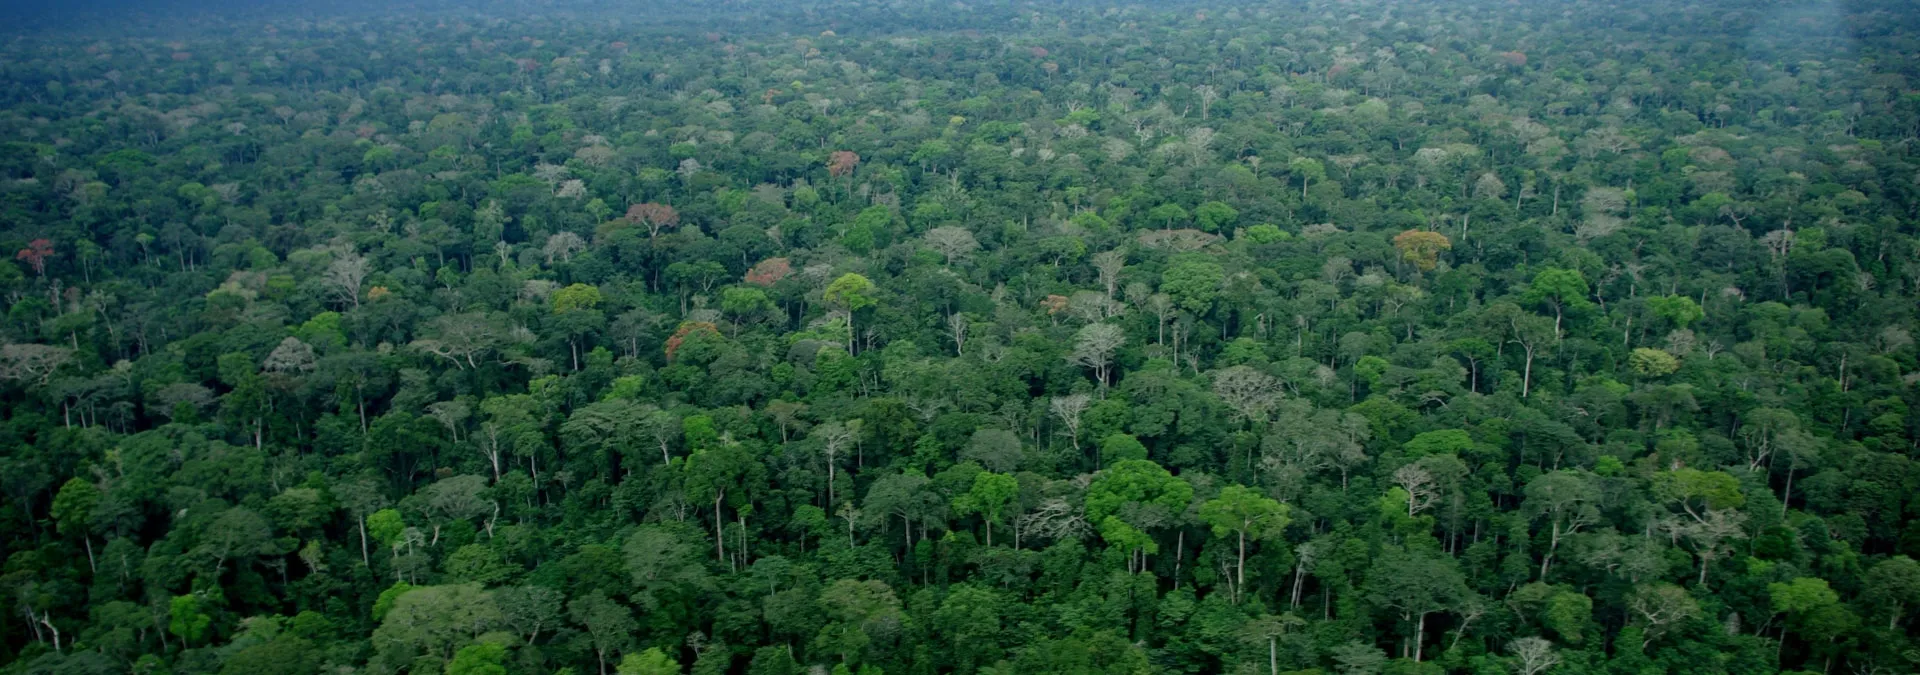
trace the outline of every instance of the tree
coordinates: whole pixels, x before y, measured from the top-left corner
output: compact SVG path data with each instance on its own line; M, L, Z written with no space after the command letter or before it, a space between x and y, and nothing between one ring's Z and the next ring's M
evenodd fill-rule
M1002 616L1008 609L1007 597L992 589L972 584L963 584L953 587L932 617L933 629L946 638L950 646L957 672L975 672L978 665L992 662L1005 653L1000 644L1002 637Z
M93 512L100 500L101 491L92 483L75 476L63 484L56 494L48 512L56 522L57 531L64 536L77 536L84 540L84 546L87 552L90 570L97 571L91 539L90 524Z
M961 460L976 462L988 470L1005 473L1013 471L1019 467L1024 458L1024 447L1019 437L1009 431L1002 429L983 428L975 430L961 452Z
M848 353L854 353L854 329L853 317L858 310L873 305L878 301L875 296L876 286L866 277L856 273L847 273L837 278L824 289L822 295L823 301L835 309L846 319L848 326Z
M1657 583L1638 587L1627 597L1627 606L1631 620L1643 629L1643 639L1640 647L1642 651L1655 640L1669 632L1677 625L1700 615L1700 606L1685 589L1667 583Z
M1124 332L1119 326L1105 323L1094 323L1083 327L1076 333L1073 349L1068 355L1068 361L1077 365L1093 369L1099 389L1104 393L1109 385L1109 372L1114 356L1125 342Z
M1280 615L1264 614L1242 625L1241 632L1244 639L1254 643L1265 643L1268 654L1269 675L1278 675L1278 640L1283 636L1306 625L1306 621L1291 613Z
M657 646L638 653L628 653L616 667L616 675L679 675L682 671L679 663L667 655Z
M1470 593L1455 561L1435 552L1398 549L1389 549L1378 558L1367 574L1365 587L1368 599L1377 605L1395 610L1403 621L1411 622L1414 629L1410 644L1401 653L1410 655L1417 663L1423 656L1424 626L1429 615L1459 606Z
M853 428L842 422L836 420L822 423L810 432L809 438L818 440L821 454L825 460L828 481L827 503L830 507L837 502L835 495L835 485L837 469L844 457L843 453L854 440Z
M1665 521L1665 527L1675 535L1689 541L1700 564L1698 583L1705 585L1711 562L1727 552L1726 546L1733 540L1744 537L1745 513L1734 510L1746 502L1736 479L1723 472L1705 472L1687 467L1655 474L1652 485L1653 494L1660 502L1680 509L1680 514Z
M923 474L913 471L907 471L902 473L883 475L870 486L861 503L864 507L861 511L867 522L884 525L888 519L898 517L903 528L904 544L910 548L913 544L912 534L914 521L921 521L923 532L928 520L940 517L945 506L939 494L931 490L931 481Z
M1649 348L1636 348L1629 354L1628 363L1629 368L1635 373L1647 377L1661 377L1677 371L1680 365L1678 359L1666 351Z
M1417 269L1423 272L1431 271L1437 266L1439 253L1451 249L1452 245L1450 240L1440 233L1421 230L1405 230L1393 238L1393 244L1401 253L1402 259L1415 265Z
M677 227L680 222L680 215L673 207L663 204L649 202L630 205L623 219L634 225L643 225L647 227L649 239L657 238L660 231Z
M423 337L411 342L414 348L426 353L446 359L458 369L477 369L481 366L480 358L506 344L508 331L495 315L474 312L439 317L429 323Z
M1407 464L1395 470L1392 476L1392 482L1405 496L1408 518L1414 517L1420 512L1432 507L1439 498L1439 489L1433 474L1424 467L1417 464Z
M29 343L0 345L0 380L32 383L44 386L58 369L70 362L74 352L68 348Z
M928 231L924 236L927 246L944 257L947 265L951 266L957 259L964 258L980 247L978 243L971 232L961 227L943 226Z
M1171 229L1175 223L1183 223L1190 217L1187 211L1179 205L1174 203L1166 203L1155 207L1148 212L1147 217L1152 221L1160 223L1163 229Z
M1666 296L1650 296L1646 298L1647 309L1656 316L1668 320L1677 331L1687 329L1690 324L1704 316L1704 311L1690 297L1675 295Z
M756 264L745 274L744 281L750 284L763 287L770 287L789 276L793 273L790 259L783 257L768 258Z
M1598 505L1600 501L1600 491L1589 476L1576 472L1563 470L1540 475L1528 483L1525 490L1527 512L1533 518L1545 518L1548 522L1548 549L1541 561L1538 577L1544 582L1554 556L1564 540L1601 521Z
M473 475L452 476L432 483L419 491L420 505L433 527L432 545L438 545L442 529L446 524L458 521L472 521L498 511L497 504L487 497L488 481L483 476ZM486 527L491 532L491 524Z
M481 643L463 647L456 652L452 660L447 663L445 675L507 675L508 671L504 665L506 649L503 645L490 643Z
M1531 378L1534 362L1549 349L1550 341L1558 341L1557 323L1550 328L1541 317L1514 315L1510 317L1511 335L1509 342L1520 346L1524 356L1522 398L1527 398L1531 391Z
M227 561L247 558L275 551L275 544L269 523L254 510L243 507L233 507L224 511L207 525L200 538L200 542L192 551L194 557L211 562L211 568L216 576L224 572Z
M626 570L635 591L630 595L649 613L685 612L690 604L697 602L698 594L712 588L712 579L702 559L702 547L691 527L643 525L630 535L621 549Z
M56 255L52 241L45 238L37 238L29 242L27 246L17 252L16 259L27 262L36 275L44 277L47 260Z
M521 637L528 644L535 644L541 634L560 625L564 595L558 590L543 586L528 585L503 588L493 591L493 596L502 613L503 625Z
M1210 201L1200 204L1194 211L1193 216L1199 229L1206 232L1231 232L1234 225L1239 218L1240 212L1227 204L1217 201Z
M1555 340L1562 334L1562 323L1566 310L1584 310L1592 305L1585 297L1591 292L1582 274L1576 270L1549 267L1537 272L1523 297L1530 304L1546 304L1553 309L1555 319L1553 326Z
M1185 511L1193 496L1193 486L1150 460L1122 460L1096 475L1085 491L1084 505L1087 522L1095 525L1103 538L1112 546L1128 552L1130 571L1144 570L1144 556L1157 551L1157 546L1142 529L1162 522L1172 514ZM1135 522L1124 520L1123 515Z
M1386 665L1388 660L1385 653L1373 645L1357 641L1350 641L1332 649L1332 656L1340 675L1375 675Z
M570 618L585 629L593 650L598 660L601 675L605 675L608 658L627 651L632 642L636 624L629 609L605 596L600 590L594 590L570 602L567 607Z
M1513 640L1508 643L1508 650L1517 662L1517 671L1522 675L1537 675L1551 669L1561 661L1550 641L1537 637L1526 637Z
M1888 631L1897 631L1906 609L1920 604L1920 564L1910 557L1902 555L1888 558L1875 564L1866 574L1866 585L1862 593L1864 599L1888 617Z
M851 151L842 150L832 152L827 163L830 175L837 178L850 176L861 160L859 155Z
M958 513L976 513L981 515L985 525L986 545L992 547L992 525L1002 521L1006 507L1014 501L1019 489L1018 481L1011 475L986 472L978 473L968 492L954 499L954 511Z
M361 288L371 269L371 263L367 258L352 250L339 254L328 267L324 279L328 287L338 299L356 309L361 307Z
M1224 488L1219 496L1203 503L1198 512L1200 519L1209 525L1216 536L1238 535L1238 553L1232 587L1232 597L1238 604L1245 588L1245 566L1248 538L1256 541L1278 538L1290 522L1288 506L1277 502L1241 485L1235 484Z
M1300 178L1302 186L1301 196L1303 200L1307 198L1307 190L1311 182L1323 181L1326 177L1326 171L1323 164L1317 160L1306 157L1296 157L1288 162L1288 170Z
M593 310L603 301L603 297L598 288L592 285L581 283L576 283L552 292L553 313L558 314L572 312Z
M1160 290L1173 300L1176 307L1195 314L1205 314L1219 293L1225 278L1224 268L1214 261L1191 258L1184 258L1169 266L1162 276Z
M1237 365L1218 371L1214 374L1212 390L1234 413L1235 417L1257 423L1265 421L1269 412L1282 397L1281 384L1278 379L1246 365Z
M572 257L588 248L586 241L577 234L570 232L559 232L549 236L542 250L548 265L552 265L556 257L563 262L571 262Z
M1078 436L1082 423L1082 415L1092 404L1092 398L1085 394L1071 394L1063 396L1056 396L1049 401L1049 410L1057 418L1066 429L1074 449L1078 451Z
M169 616L167 630L187 645L202 641L212 621L211 617L205 613L200 596L189 594L171 598L168 609Z
M400 594L380 621L380 626L373 632L372 643L379 661L394 667L409 665L419 656L433 656L444 662L453 659L456 648L499 624L502 616L490 595L477 584L413 587Z
M877 580L860 581L841 578L820 591L819 604L830 622L816 635L813 646L823 652L839 655L843 663L856 664L862 662L870 645L876 641L890 638L902 629L906 619L900 602L889 585Z

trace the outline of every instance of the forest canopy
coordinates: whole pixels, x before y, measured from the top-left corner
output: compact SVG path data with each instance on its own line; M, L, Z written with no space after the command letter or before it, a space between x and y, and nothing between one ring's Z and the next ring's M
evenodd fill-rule
M83 6L12 25L0 51L0 305L0 673L771 675L1218 673L1281 675L1914 673L1920 666L1920 353L1913 338L1920 299L1920 8L1903 2L1522 2L747 2L605 7L586 2L115 11Z

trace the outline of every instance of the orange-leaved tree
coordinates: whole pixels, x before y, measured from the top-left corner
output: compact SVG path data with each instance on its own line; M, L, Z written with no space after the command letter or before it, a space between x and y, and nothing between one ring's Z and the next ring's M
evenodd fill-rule
M1403 259L1414 264L1421 271L1431 271L1437 265L1439 252L1450 250L1452 244L1449 238L1440 233L1414 229L1405 231L1395 236L1393 240L1394 246L1401 252Z

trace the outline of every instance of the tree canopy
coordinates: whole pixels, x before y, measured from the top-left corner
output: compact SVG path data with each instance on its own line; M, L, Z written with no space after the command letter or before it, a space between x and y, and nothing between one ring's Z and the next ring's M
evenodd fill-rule
M588 3L498 2L15 11L0 52L0 356L1 673L913 674L976 673L1486 674L1907 673L1920 665L1920 352L1913 335L1920 302L1920 6L1899 2L1246 2Z

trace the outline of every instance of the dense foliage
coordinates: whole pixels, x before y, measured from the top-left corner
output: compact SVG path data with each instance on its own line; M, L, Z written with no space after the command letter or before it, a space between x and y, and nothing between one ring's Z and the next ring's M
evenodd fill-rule
M0 660L6 673L752 673L1892 673L1920 668L1920 394L1914 323L1920 293L1919 10L1908 4L1311 1L1244 5L732 3L724 16L608 17L588 9L180 22L164 37L103 22L12 36L0 49L0 243L18 255L0 269L0 492Z

